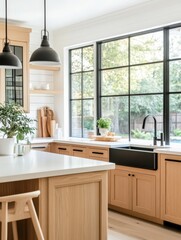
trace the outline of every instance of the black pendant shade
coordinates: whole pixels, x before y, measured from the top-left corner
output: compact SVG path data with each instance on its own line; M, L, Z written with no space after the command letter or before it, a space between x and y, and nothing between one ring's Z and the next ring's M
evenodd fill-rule
M33 54L31 56L30 61L32 64L41 65L60 65L60 61L58 55L49 45L48 39L46 35L44 35L42 40L40 48L39 48L33 52Z
M38 65L53 66L60 65L60 62L58 54L50 47L48 40L47 32L46 27L46 0L44 0L44 27L42 41L40 46L41 47L36 50L35 50L31 56L30 61L31 64Z
M9 44L7 40L7 0L5 0L5 42L4 46L3 51L4 52L0 53L0 68L11 69L18 69L22 68L22 66L21 62L17 56L13 54L11 50L10 49Z

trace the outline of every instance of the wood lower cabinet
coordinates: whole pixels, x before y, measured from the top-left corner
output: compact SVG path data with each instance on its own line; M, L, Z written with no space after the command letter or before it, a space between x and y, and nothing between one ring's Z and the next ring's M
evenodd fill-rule
M116 206L131 210L132 206L132 181L131 177L129 177L130 172L119 169L116 169L111 171L111 204Z
M153 217L158 217L159 213L157 213L157 207L159 203L158 188L156 182L157 177L154 171L150 171L138 170L138 171L134 168L129 169L121 166L116 166L116 170L111 170L111 204L118 207L136 212L137 213L144 214Z
M51 143L50 146L50 152L55 153L63 154L67 155L71 155L71 146L68 144Z
M109 148L103 147L92 146L88 146L76 144L57 143L51 143L50 146L50 152L55 153L63 154L68 155L80 157L87 158L104 161L109 161Z
M173 223L181 225L181 173L181 156L169 155L161 154L161 218L166 221L173 222Z
M107 182L106 180L107 176L107 172L99 172L95 173L80 174L69 176L64 176L49 178L48 181L48 197L49 195L48 210L49 208L48 214L49 218L47 226L49 226L48 236L47 240L61 240L103 240L107 239L107 189Z

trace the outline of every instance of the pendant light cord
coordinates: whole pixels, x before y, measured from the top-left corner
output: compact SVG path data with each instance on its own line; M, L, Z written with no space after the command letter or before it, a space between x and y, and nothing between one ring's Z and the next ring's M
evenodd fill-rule
M46 0L44 0L44 34L45 36L47 31L46 30Z
M7 0L5 0L5 43L7 43Z

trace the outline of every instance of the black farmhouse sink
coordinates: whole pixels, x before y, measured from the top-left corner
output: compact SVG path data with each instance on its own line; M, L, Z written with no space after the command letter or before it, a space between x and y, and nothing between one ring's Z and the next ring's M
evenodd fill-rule
M153 170L157 170L157 153L153 152L154 148L148 147L147 147L127 146L126 147L110 148L110 162L112 162L118 165L121 165L131 167L147 169Z

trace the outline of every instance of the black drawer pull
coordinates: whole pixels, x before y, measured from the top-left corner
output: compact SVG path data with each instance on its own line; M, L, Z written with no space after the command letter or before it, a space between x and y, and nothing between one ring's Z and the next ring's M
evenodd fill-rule
M67 150L67 148L62 148L60 147L57 149L62 150Z
M93 152L91 153L96 154L103 155L105 153L99 152Z
M81 149L73 149L73 151L79 152L83 152L83 150Z
M165 159L165 161L177 162L181 162L181 160L168 159Z

